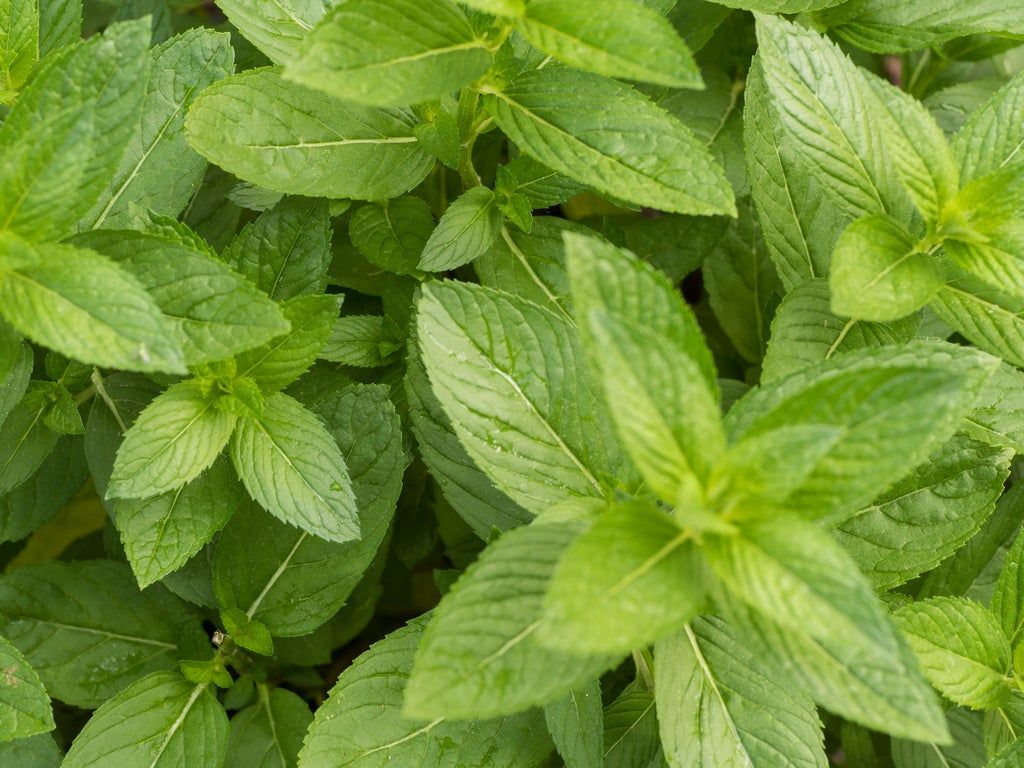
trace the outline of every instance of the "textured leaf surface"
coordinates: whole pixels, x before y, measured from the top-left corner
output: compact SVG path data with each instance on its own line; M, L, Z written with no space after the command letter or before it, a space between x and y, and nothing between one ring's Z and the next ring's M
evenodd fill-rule
M2 664L3 684L0 688L0 740L21 739L51 730L55 727L49 698L38 676L15 646L0 636L0 664Z
M323 0L274 0L268 3L260 0L218 0L218 7L222 9L234 26L251 42L274 62L279 64L288 63L297 53L301 43L325 13L325 4Z
M419 269L437 272L449 270L470 262L482 255L492 246L499 236L503 221L502 213L497 209L495 193L486 187L474 187L466 192L451 204L426 243L418 265Z
M260 685L257 701L239 712L231 721L230 731L224 768L294 768L302 743L302 739L314 717L308 706L299 696L283 688L268 689Z
M545 706L544 711L546 724L559 754L565 762L567 768L588 768L601 762L603 755L603 718L600 683L595 681L571 692L566 697Z

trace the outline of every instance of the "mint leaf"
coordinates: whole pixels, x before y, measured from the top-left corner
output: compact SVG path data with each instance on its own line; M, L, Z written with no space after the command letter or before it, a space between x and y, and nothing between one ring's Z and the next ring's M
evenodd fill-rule
M218 4L231 22L247 39L275 63L284 64L294 58L298 51L301 43L325 13L325 4L323 0L277 0L269 5L255 0L221 0Z
M172 386L148 405L128 431L118 451L107 494L111 498L141 498L160 494L179 487L197 477L212 464L228 442L236 423L236 416L216 407L216 397L205 392L200 383L193 379Z
M325 202L295 198L287 198L252 222L246 225L224 250L223 257L234 269L252 281L258 288L277 301L284 301L299 295L323 292L327 282L327 270L331 260L331 236L328 206Z
M704 215L736 213L733 196L723 171L689 129L627 86L594 75L553 66L523 74L507 86L486 94L485 105L497 124L522 151L551 168L613 197L667 211Z
M27 768L59 768L63 755L52 736L48 734L38 734L38 735L0 743L0 758L11 762L11 764L23 766Z
M993 446L1011 448L1016 453L1024 452L1024 421L1024 408L1019 399L1024 381L1024 374L1007 364L1002 364L996 369L975 405L974 409L965 421L962 429L976 439Z
M39 58L39 4L30 0L3 0L0 4L0 38L4 41L0 49L0 92L2 100L10 99L27 80Z
M631 0L601 0L584 7L567 0L534 0L517 21L516 27L535 47L569 65L612 77L649 82L676 88L699 88L703 85L698 68L687 46L662 15ZM617 19L615 26L608 23L609 19Z
M654 768L664 765L665 759L659 747L658 728L654 697L652 693L635 685L628 686L604 711L604 758L603 765L609 768L628 768L633 765Z
M647 645L693 618L703 606L702 560L691 533L680 528L668 514L648 502L623 502L610 508L567 548L555 571L545 599L544 622L537 629L539 641L557 650L591 654L625 652Z
M11 739L21 739L51 730L55 727L49 698L38 676L18 650L4 638L0 637L0 657L5 683L0 689L0 731L3 735L3 741Z
M545 591L561 555L584 526L581 521L563 522L542 518L530 525L506 533L483 552L480 558L458 579L436 608L419 647L405 695L405 714L416 717L489 717L513 713L556 699L604 672L616 662L614 657L584 655L575 650L551 650L535 640L542 623Z
M140 592L127 566L106 559L71 563L48 562L24 567L0 579L0 631L26 657L54 698L76 706L91 708L99 706L126 686L151 672L176 668L182 631L199 632L198 624L186 611L183 603L165 591Z
M959 161L961 173L965 183L1007 168L1016 167L1024 158L1020 153L1024 146L1024 130L1010 116L1019 113L1024 95L1024 76L1017 75L1008 82L971 114L953 140L953 146Z
M313 718L308 706L299 696L283 688L269 689L265 686L259 686L257 702L243 709L232 718L225 765L257 765L263 768L288 768L295 765L302 745L302 739Z
M1024 299L979 284L977 280L961 272L952 278L934 297L931 306L940 319L946 322L979 348L996 355L1017 366L1024 366Z
M983 605L968 599L936 597L901 607L892 615L920 661L923 673L943 695L956 703L977 709L993 709L1006 702L1011 691L1005 677L1011 670L1011 647L995 617Z
M594 681L571 692L564 698L548 704L544 707L545 722L559 754L565 762L567 768L583 768L600 763L603 756L603 718L600 683Z
M486 253L498 238L503 221L494 192L486 187L474 187L455 200L442 217L425 245L418 266L420 270L437 272L450 270L468 263Z
M780 759L789 765L822 768L826 765L819 718L812 702L804 693L788 690L775 679L770 668L743 646L742 639L729 625L717 618L698 619L685 629L658 642L655 647L655 692L661 736L669 766L707 768L738 763L758 768L776 765Z
M1018 535L1008 550L993 591L990 606L1011 646L1016 647L1024 629L1024 590L1021 585L1024 580L1024 570L1022 560L1024 556L1024 538Z
M53 404L48 395L51 388L41 382L30 382L25 395L13 408L0 425L0 493L6 493L22 484L36 471L55 447L59 435L46 424L46 416Z
M288 78L350 102L381 106L403 106L439 98L478 79L490 66L492 58L485 44L452 0L430 0L426 2L411 0L348 0L330 11L303 43L296 58L290 61L285 71Z
M368 261L384 270L398 274L418 274L417 266L424 248L435 227L434 219L428 204L419 197L406 196L389 200L384 205L370 204L362 206L353 213L349 223L349 234L353 244Z
M240 478L254 500L281 520L327 540L341 542L359 538L360 530L351 483L345 461L336 443L321 421L294 399L282 393L275 393L267 397L265 411L261 417L241 418L231 440L230 456Z
M32 340L82 362L130 370L184 373L184 363L179 345L171 338L170 328L158 306L131 274L96 252L64 245L31 245L11 233L0 235L0 313L10 324Z
M56 445L31 477L0 498L0 541L18 541L24 539L53 518L72 498L80 490L89 475L83 452L83 440L73 437L59 438Z
M434 161L418 143L413 132L416 120L408 110L371 108L349 104L283 79L276 69L259 69L229 77L207 88L193 104L186 120L186 134L190 143L201 155L245 180L284 194L372 200L396 196L413 189L425 177Z
M389 364L393 355L401 348L401 342L396 338L394 326L386 317L367 315L346 315L333 320L329 337L320 353L321 359L361 368L373 368Z
M168 768L179 765L221 765L224 759L228 734L227 717L208 684L195 685L177 674L166 672L148 676L124 690L100 707L76 738L62 765L66 768L97 768L105 764L115 764L130 768Z
M54 2L40 3L39 46L41 59L56 50L72 43L81 37L83 16L83 7L82 0L52 0Z
M837 242L831 269L832 308L837 314L875 322L892 322L921 309L945 283L945 272L932 254L920 247L906 230L889 216L873 215L859 219L847 228Z

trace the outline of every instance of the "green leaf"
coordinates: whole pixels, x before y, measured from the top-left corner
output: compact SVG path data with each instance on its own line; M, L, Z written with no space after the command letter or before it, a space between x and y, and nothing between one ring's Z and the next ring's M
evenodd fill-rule
M53 0L52 2L40 3L40 25L39 36L40 58L44 58L52 52L75 42L82 37L83 0Z
M854 319L840 318L831 311L829 286L824 279L818 278L805 281L787 293L776 310L762 367L762 383L769 383L794 372L828 360L843 353L863 349L872 349L907 342L914 337L919 323L918 317L912 316L890 323L875 323Z
M13 95L27 80L39 58L39 5L37 0L1 0L0 5L0 40L4 40L0 47L0 92L9 97Z
M623 444L651 489L670 504L696 502L714 464L726 446L721 424L714 365L694 316L669 281L652 267L613 246L574 234L566 234L565 241L576 315L588 353L596 361L608 406Z
M299 295L322 293L326 287L328 267L332 258L329 207L326 201L295 198L286 198L254 221L246 225L224 250L223 259L237 271L252 281L258 288L277 301L284 301Z
M702 561L692 540L694 535L680 528L671 517L650 502L623 502L612 507L569 546L556 568L544 602L544 622L536 629L540 642L554 649L578 653L604 653L625 652L649 644L693 618L702 608L704 597Z
M172 338L181 344L187 365L217 361L259 345L288 330L288 325L277 306L264 294L218 259L188 245L146 233L123 231L95 231L78 236L73 241L76 245L91 249L111 259L140 282L160 307L173 331Z
M54 239L68 234L106 188L139 119L148 73L146 52L149 42L149 23L135 22L110 26L107 33L71 47L46 61L20 96L0 129L0 227L36 239Z
M297 57L290 61L285 71L287 78L350 102L379 106L402 106L440 98L480 78L491 65L492 57L483 39L477 35L466 17L451 0L347 0L331 10L303 43Z
M417 263L436 225L428 203L417 197L405 196L378 204L365 205L356 210L349 221L349 234L353 244L368 261L384 270L398 274L418 274Z
M0 688L0 742L12 739L20 739L52 730L55 726L52 714L50 700L38 676L18 650L4 638L0 636L0 665L2 665L3 683Z
M723 171L690 130L629 87L593 74L552 66L523 74L501 90L486 90L485 105L501 129L526 154L553 169L616 198L666 211L704 215L722 214L735 215L734 196Z
M934 297L931 306L939 318L951 326L976 346L1017 366L1024 366L1024 298L1012 296L979 284L977 280L963 273L950 279Z
M871 119L872 111L879 111L864 72L856 67L835 44L816 32L775 16L759 16L757 26L760 58L768 93L782 130L799 156L801 166L827 191L858 217L873 214L888 214L902 222L909 213L909 201L887 151L883 120Z
M429 616L415 619L372 646L341 674L327 701L318 709L299 758L301 768L326 768L343 765L353 768L383 768L389 765L471 765L489 768L519 768L539 765L552 749L540 713L536 711L491 720L453 721L438 719L429 722L405 719L402 715L402 699L414 654Z
M953 146L959 162L961 175L966 183L1007 168L1012 168L1024 161L1024 127L1012 117L1019 113L1024 103L1024 74L1018 74L973 112L953 140Z
M979 531L994 509L1009 471L1010 451L991 447L958 433L939 448L928 461L917 467L872 503L841 523L833 533L877 589L891 589L929 570L954 553Z
M661 768L665 762L660 750L657 718L653 693L631 684L606 709L604 715L604 759L602 765L606 768L631 768L636 765L648 768Z
M243 36L275 63L282 64L289 62L297 55L302 42L313 28L324 17L326 3L322 0L275 0L269 4L256 0L219 0L218 6Z
M658 642L655 648L655 693L661 737L669 765L675 768L715 768L744 765L759 768L782 765L806 768L824 768L827 764L822 741L821 724L812 701L803 692L790 690L773 674L773 670L751 652L727 623L711 617L694 621L692 625Z
M990 606L1011 646L1016 647L1024 630L1024 536L1018 535L1006 554L992 596Z
M900 53L936 46L955 38L978 33L1002 33L1023 34L1024 30L1021 14L1022 7L1017 0L977 0L969 4L958 3L954 0L930 0L926 3L905 3L898 0L856 0L821 16L821 21L835 34L858 47L877 53Z
M59 768L63 755L52 736L48 734L39 734L35 736L0 743L0 759L11 765L20 766L20 768Z
M50 389L44 382L31 382L26 394L10 412L0 426L0 492L5 494L19 486L32 476L56 446L59 435L47 426L45 416L52 404L46 393Z
M781 504L808 519L828 518L837 523L856 510L865 507L883 490L927 459L938 446L952 436L962 418L966 416L995 366L985 354L940 342L918 342L912 345L850 353L753 390L732 408L725 422L736 452L745 441L772 440L768 435L798 426L819 428L831 434L830 441ZM785 463L785 456L750 455L766 475L775 459ZM741 464L733 471L741 478L745 467Z
M80 362L129 370L184 373L184 363L179 345L171 338L171 330L157 305L138 280L116 264L93 251L56 244L31 245L11 233L0 234L0 311L9 323L30 339Z
M435 272L447 271L471 262L488 251L498 238L503 222L503 216L497 206L494 192L486 187L478 186L467 191L454 201L441 218L426 244L418 264L420 270Z
M484 13L500 16L516 17L523 14L525 6L525 0L460 0L461 4Z
M296 765L303 738L313 718L308 706L298 695L282 688L269 689L261 684L258 688L258 698L256 703L241 710L231 721L225 765L229 768L242 768L246 766L258 766L262 768L292 768Z
M819 10L841 4L845 0L714 0L714 2L733 8L739 8L757 12L767 13L790 14Z
M99 768L105 765L117 765L123 768L176 768L194 765L218 766L224 762L229 728L227 718L209 684L196 685L173 673L157 673L140 680L101 706L76 738L62 764L62 768Z
M827 276L834 243L845 227L854 217L841 203L830 196L828 189L816 180L814 170L802 161L802 154L793 147L797 144L794 136L787 134L770 97L761 56L757 55L753 60L745 91L743 139L752 199L757 210L763 238L785 289L792 289L804 281Z
M502 491L526 509L539 513L565 499L605 496L601 476L615 477L622 462L596 399L585 377L584 363L574 328L565 317L504 293L468 284L450 282L426 284L418 308L417 324L424 365L436 395L468 454Z
M858 219L846 229L837 244L833 257L830 285L832 293L832 309L836 314L874 322L892 322L922 309L945 283L945 272L933 255L919 247L915 240L898 222L887 216L873 215Z
M372 561L388 531L400 492L405 459L400 422L383 386L354 385L332 393L315 407L346 459L359 512L360 540L340 544L320 539L291 526L287 526L256 509L242 509L232 519L219 538L214 565L214 589L221 608L237 608L268 627L276 637L292 637L307 634L325 622L346 602Z
M298 295L281 303L282 313L291 330L273 339L269 343L242 353L236 357L238 376L251 378L265 391L270 392L282 389L295 381L311 367L327 344L339 310L340 297L321 295Z
M892 739L892 758L896 768L947 768L983 765L986 758L986 750L982 732L982 718L977 714L961 708L953 708L947 710L946 717L949 731L952 735L951 743L937 744L933 742Z
M405 381L405 392L409 402L410 428L417 441L419 454L437 483L444 498L480 539L486 539L492 529L505 530L527 522L534 516L498 489L463 446L445 410L431 386L415 339L411 339Z
M373 315L346 315L333 320L329 337L319 355L321 359L361 368L371 368L383 366L393 362L390 358L401 349L401 342L396 336L396 330L386 317Z
M497 168L495 189L498 194L507 196L522 195L527 199L533 208L547 208L563 203L583 191L584 187L574 180L553 171L529 157L520 156ZM566 222L559 218L551 221Z
M600 682L596 680L570 693L565 697L544 706L545 721L558 752L565 762L566 768L587 768L601 764L603 756L603 714Z
M949 733L937 699L930 686L921 676L913 655L883 612L867 586L841 551L830 546L834 555L837 551L844 563L834 576L861 582L856 591L870 600L856 605L874 615L869 624L847 636L834 631L830 637L816 639L804 632L793 630L791 624L779 624L765 614L734 602L725 606L724 615L742 637L743 644L772 670L779 670L787 687L805 690L820 705L845 718L882 732L909 739L950 744ZM854 606L847 593L835 607L839 611L850 611ZM801 550L796 557L803 558L807 553ZM827 536L822 531L815 538Z
M216 533L224 527L243 500L242 489L233 476L226 461L222 459L194 480L171 491L143 499L121 499L114 504L115 522L129 562L141 589L146 587L180 568L211 540Z
M183 130L185 114L203 88L234 72L234 53L227 35L200 28L187 31L151 51L150 58L150 74L140 122L136 127L114 175L91 209L79 221L79 229L99 228L115 229L130 226L132 205L139 205L158 214L176 217L183 210L201 182L207 163L187 145Z
M1006 678L1011 666L1011 648L995 616L980 604L966 598L936 597L903 606L894 612L893 617L917 656L926 677L947 698L959 704L977 709L993 709L1005 703L1011 693Z
M345 460L337 444L322 422L297 401L281 392L267 396L265 413L260 417L241 418L231 440L230 456L240 478L254 500L276 517L307 532L330 541L343 542L360 538L360 528L352 486Z
M42 462L34 475L5 495L0 496L0 541L17 541L23 539L53 518L58 512L80 489L89 476L83 453L83 440L71 437L59 438L56 446Z
M1024 221L1012 220L983 233L978 233L963 241L949 239L945 243L945 251L959 267L984 280L987 284L1006 291L1010 295L1021 296L1024 292L1024 260L1021 255L1024 244Z
M94 708L150 672L176 668L182 629L199 634L198 622L191 618L181 601L160 589L140 593L127 565L103 560L68 563L49 562L23 567L0 579L0 632L23 653L49 691L57 699L79 707Z
M964 422L962 429L976 439L993 446L1011 448L1016 454L1024 453L1024 403L1021 398L1024 393L1024 373L1004 363L996 369L983 391L973 410Z
M1018 739L1001 750L986 764L986 768L1016 768L1024 762L1024 739Z
M216 407L216 395L207 394L199 382L189 379L171 387L148 405L128 431L118 452L107 494L111 498L140 498L157 495L179 487L194 479L212 465L227 443L236 425L236 416Z
M435 163L431 155L417 143L414 133L415 119L410 110L380 109L349 104L284 79L276 69L258 69L229 77L207 88L194 103L186 120L186 133L192 146L211 161L242 179L281 193L319 197L365 199L375 200L396 197L416 187Z
M543 621L544 594L560 557L583 527L582 521L547 521L543 517L531 525L509 531L483 551L481 557L458 579L436 608L419 647L406 691L404 712L407 716L430 719L435 717L482 718L516 713L561 697L615 665L615 657L585 655L575 648L554 650L536 642L536 635Z
M569 65L611 77L648 82L675 88L701 88L703 84L699 70L689 49L669 22L659 13L632 0L598 0L585 6L566 0L535 0L526 7L524 15L517 19L516 27L535 47Z

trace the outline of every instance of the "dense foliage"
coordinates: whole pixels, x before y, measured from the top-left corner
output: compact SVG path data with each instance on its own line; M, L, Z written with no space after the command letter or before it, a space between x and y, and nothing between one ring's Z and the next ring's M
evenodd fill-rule
M1024 755L1024 450L1024 6L1021 0L338 0L0 0L0 765L22 768L816 768L1021 768Z

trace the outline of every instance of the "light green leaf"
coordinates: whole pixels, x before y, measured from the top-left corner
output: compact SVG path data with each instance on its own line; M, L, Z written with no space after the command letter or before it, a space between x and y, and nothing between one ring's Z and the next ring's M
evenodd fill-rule
M863 49L878 53L900 53L936 46L958 37L982 33L1024 33L1024 6L1017 0L976 0L968 5L954 0L930 0L926 3L907 3L900 0L856 0L821 16L821 22L841 38Z
M523 14L525 6L525 0L460 0L461 4L484 13L500 16L516 17Z
M638 765L647 768L661 768L665 762L660 750L658 726L653 693L634 684L629 686L604 710L604 768L633 768Z
M1024 390L1024 373L1005 363L998 367L989 380L974 408L963 424L962 429L976 439L993 446L1010 448L1017 454L1024 453Z
M874 322L893 322L921 309L945 283L945 271L931 253L921 249L912 236L894 219L881 215L872 215L857 220L846 229L837 243L833 258L830 280L833 310L836 314Z
M50 53L58 49L71 44L81 38L82 32L83 0L54 0L50 2L40 3L40 58L44 58Z
M1024 107L1024 74L1018 74L973 112L952 141L958 159L963 180L966 183L1024 162L1024 125L1014 118Z
M715 2L730 7L765 13L792 14L820 10L843 3L846 0L712 0Z
M913 315L898 321L884 324L841 318L831 312L829 286L824 279L819 278L806 281L787 293L774 314L767 349L762 365L762 383L769 383L788 374L830 359L834 356L849 351L882 347L909 341L915 334L920 321L918 317Z
M204 392L202 386L194 380L187 380L171 387L146 407L126 434L124 441L118 451L107 495L111 498L139 498L157 495L181 486L197 477L212 464L228 442L236 423L236 416L216 407L216 396Z
M504 218L497 206L497 199L493 191L485 187L480 186L470 189L453 202L441 218L426 244L418 265L421 270L436 272L446 271L471 262L488 251L498 238Z
M601 763L603 755L603 714L600 682L596 680L580 688L570 692L567 696L544 707L545 721L558 752L565 762L566 768L589 768Z
M185 116L191 104L204 88L234 71L234 55L228 35L201 28L187 31L151 51L149 80L140 120L128 142L116 172L91 209L78 223L80 229L99 228L115 229L129 226L131 222L131 205L138 205L159 214L175 217L181 213L198 187L206 168L206 162L187 145L183 130Z
M505 494L527 509L539 514L560 501L581 497L603 497L606 491L600 477L620 477L623 461L585 374L584 363L574 327L566 318L508 294L474 285L450 282L426 284L418 309L418 333L425 367L436 395L468 454Z
M1018 739L1001 750L986 764L986 768L1017 768L1024 763L1024 739Z
M24 397L12 409L0 426L0 493L6 494L19 486L32 476L56 446L59 435L46 424L46 415L53 404L48 395L50 388L45 382L30 382Z
M296 380L312 366L328 342L339 308L340 298L336 296L320 295L298 295L281 303L282 314L291 328L288 332L259 347L242 353L236 357L238 376L251 377L265 392L276 391L284 388Z
M983 737L982 717L978 714L965 709L954 707L946 712L947 727L952 736L951 743L941 744L925 741L914 741L903 739L893 739L891 744L892 758L895 768L965 768L984 765L986 757L986 749Z
M1011 220L984 233L979 233L963 241L949 239L945 243L945 251L959 267L980 278L988 284L1015 296L1024 296L1024 221Z
M733 194L723 171L690 130L628 86L591 74L549 65L520 76L501 90L488 90L485 105L501 129L524 152L549 167L615 198L665 211L703 215L721 214L736 215Z
M990 606L1011 646L1016 647L1024 630L1024 535L1019 534L1005 555L991 599Z
M826 190L857 216L887 213L902 222L909 214L909 201L887 151L883 120L872 118L872 108L879 110L864 72L856 67L837 46L818 33L778 17L758 16L759 54L770 99L784 133L793 150L799 153L800 164Z
M146 587L180 568L200 550L226 524L243 500L243 491L232 474L226 461L222 459L194 480L174 490L144 499L121 499L114 504L115 522L129 562L141 589Z
M0 632L25 655L49 691L57 699L80 707L95 708L125 687L151 672L176 668L183 631L202 634L198 624L179 600L158 587L141 594L127 565L104 560L68 562L49 562L23 567L0 579Z
M327 201L296 198L287 198L245 226L224 251L223 258L237 271L252 281L258 288L277 301L284 301L299 295L322 293L326 286L328 267L332 258L329 207Z
M894 612L893 617L919 659L924 675L946 697L959 704L977 709L993 709L1005 703L1011 693L1006 678L1011 666L1011 648L995 616L980 604L967 598L935 597L905 605Z
M138 232L101 230L82 234L72 240L76 245L94 250L115 262L143 285L165 315L167 324L172 328L172 338L181 344L188 365L221 360L264 343L288 330L288 323L277 306L264 294L218 259L186 244L172 241L160 236Z
M669 504L698 503L711 468L726 447L721 423L714 364L694 315L671 283L658 271L624 251L596 240L567 232L565 241L576 315L587 351L597 364L608 407L624 445L650 488Z
M827 763L822 742L821 724L812 701L803 692L790 690L773 675L773 670L748 650L732 628L718 618L699 619L681 631L658 642L655 647L655 693L661 737L669 765L675 768L770 768L781 765L804 768L825 768Z
M584 6L569 0L533 0L516 23L516 27L535 47L569 65L611 77L648 82L675 88L701 88L703 84L699 70L689 49L672 26L661 14L632 0L597 0Z
M242 710L232 718L224 768L294 768L302 745L302 740L313 718L308 705L296 694L283 688L268 689L265 685L259 685L257 702Z
M415 619L372 646L341 674L326 703L318 709L299 758L298 768L333 768L339 764L354 768L383 768L394 765L469 765L490 768L522 768L538 766L551 751L551 743L545 732L542 716L536 711L490 720L460 722L438 719L430 721L410 720L402 717L402 698L416 649L429 616Z
M373 108L349 104L283 79L276 69L257 69L227 78L207 88L194 103L186 120L186 133L192 146L208 159L242 179L281 193L319 197L381 200L400 195L418 186L435 162L430 154L418 144L414 134L415 118L409 110Z
M333 320L329 337L319 355L321 359L361 368L372 368L387 365L391 362L394 355L402 346L393 323L383 316L373 315L346 315Z
M991 357L975 351L941 342L917 342L909 346L847 353L752 391L731 409L725 422L736 451L742 450L742 443L798 426L831 429L832 441L782 503L784 507L809 519L829 519L837 523L856 510L865 507L883 490L927 459L940 444L949 439L972 406L995 366ZM773 456L752 454L751 460L771 467ZM735 469L736 476L743 477L743 465Z
M197 685L174 673L157 673L140 680L101 706L75 739L61 768L99 768L115 764L121 768L185 768L189 766L218 766L224 762L229 727L226 716L209 683Z
M26 82L39 58L39 0L1 0L0 6L0 67L0 101L4 96L11 97Z
M286 77L346 101L377 106L403 106L441 98L476 80L486 72L492 61L492 55L459 8L450 0L348 0L332 9L302 44L297 57L290 61L285 70Z
M38 676L15 646L0 636L0 663L4 681L0 688L0 742L27 737L52 730L55 726L52 714L50 700Z
M976 279L962 273L953 277L934 297L931 307L939 317L979 348L996 355L1016 366L1024 366L1024 298L1008 295L978 283Z
M547 521L543 518L530 525L509 531L484 551L479 559L458 579L436 608L419 647L405 695L405 714L419 718L447 717L464 718L491 717L519 712L561 697L615 665L616 657L588 656L575 649L551 649L536 642L536 634L541 625L545 591L561 555L584 527L582 521Z
M785 289L792 289L805 280L827 276L834 244L845 227L855 217L815 179L814 171L801 161L801 154L794 149L794 137L787 134L772 103L765 79L761 55L755 55L747 80L745 94L743 139L752 199L756 207L763 238Z
M405 196L379 204L367 204L354 211L349 223L349 234L353 244L368 261L384 270L398 274L418 274L417 264L435 226L434 218L427 203L419 197Z
M274 393L266 398L266 409L262 416L240 419L230 443L230 455L236 470L253 499L276 517L313 535L336 543L360 538L360 528L352 486L344 458L337 444L322 422L294 399L282 393Z
M329 542L282 523L257 509L242 508L219 536L213 568L215 597L222 608L237 608L264 625L277 637L295 637L310 633L331 617L350 597L387 535L399 496L406 459L403 449L400 422L384 386L355 385L335 391L315 406L317 414L322 417L346 459L359 512L360 540L344 543Z
M891 589L929 570L954 553L979 531L994 509L1009 471L1010 451L991 447L958 433L939 448L930 459L916 468L872 503L841 523L833 533L877 589Z
M113 25L104 34L70 47L47 61L34 76L29 87L21 94L0 128L0 227L36 239L56 239L69 233L81 216L88 211L110 181L139 118L148 74L147 50L150 35L148 21Z
M0 234L0 312L11 325L33 341L84 363L129 370L185 373L181 347L171 338L171 329L157 305L136 278L111 261L93 251L56 244L31 245L10 233Z
M302 42L324 15L326 3L322 0L273 0L269 2L258 0L218 0L218 6L240 33L275 63L282 64L289 62L296 56Z
M667 513L649 502L620 502L611 508L569 546L555 570L544 603L544 622L537 628L538 641L554 649L578 653L623 653L649 644L693 618L702 608L704 597L702 561L692 540L693 534L681 529Z

